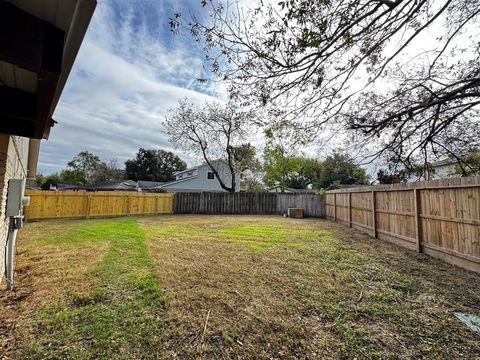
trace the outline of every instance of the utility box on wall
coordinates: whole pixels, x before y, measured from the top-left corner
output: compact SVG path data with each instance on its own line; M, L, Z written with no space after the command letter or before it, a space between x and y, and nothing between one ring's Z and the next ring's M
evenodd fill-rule
M6 212L6 217L21 217L23 214L23 206L28 206L30 202L30 198L24 196L25 186L25 179L11 179L8 183L7 201Z
M303 218L303 210L300 208L288 208L288 217L291 218L296 218L298 219Z

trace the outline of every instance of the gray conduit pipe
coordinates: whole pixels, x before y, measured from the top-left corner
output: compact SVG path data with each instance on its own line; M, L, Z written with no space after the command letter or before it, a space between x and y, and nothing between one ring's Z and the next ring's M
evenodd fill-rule
M7 290L13 290L14 284L14 254L15 250L16 238L18 230L10 226L8 233L6 253L6 272Z

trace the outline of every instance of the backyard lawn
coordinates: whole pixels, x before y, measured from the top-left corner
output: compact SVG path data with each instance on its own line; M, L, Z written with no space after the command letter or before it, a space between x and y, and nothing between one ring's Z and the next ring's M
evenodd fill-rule
M175 215L101 220L51 221L29 223L19 236L15 292L0 291L0 358L74 358L78 359L99 358L257 359L422 358L473 359L480 357L480 336L455 318L451 312L462 311L480 315L480 276L431 258L370 238L366 235L327 221L315 219L294 220L271 216L188 216Z

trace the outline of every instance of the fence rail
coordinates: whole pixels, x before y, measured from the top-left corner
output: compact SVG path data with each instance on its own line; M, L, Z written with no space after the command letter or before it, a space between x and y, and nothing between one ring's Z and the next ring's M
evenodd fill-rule
M473 271L480 272L480 177L456 178L404 184L386 185L328 191L326 197L326 212L327 218L350 226L368 233L377 238L393 242L405 247L428 254Z
M29 220L35 220L59 218L88 218L101 217L173 213L173 194L161 193L113 192L89 192L61 191L57 192L49 191L27 190L26 195L31 197L31 204L25 208L25 217Z
M205 192L203 193L177 193L175 197L174 206L174 212L180 214L184 213L197 214L281 214L286 213L289 207L301 207L304 211L304 216L309 217L325 217L325 198L314 194L288 194L266 193L223 193Z

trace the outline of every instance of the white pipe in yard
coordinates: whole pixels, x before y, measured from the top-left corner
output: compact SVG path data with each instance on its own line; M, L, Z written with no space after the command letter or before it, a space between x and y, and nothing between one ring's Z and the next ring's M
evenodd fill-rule
M16 238L18 230L13 228L9 228L7 241L6 258L6 270L7 290L13 290L14 282L14 257Z

